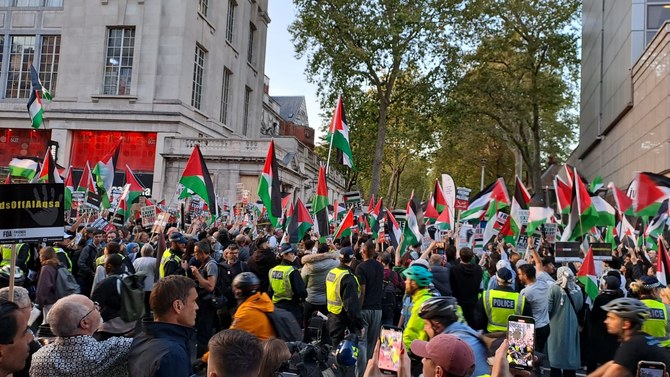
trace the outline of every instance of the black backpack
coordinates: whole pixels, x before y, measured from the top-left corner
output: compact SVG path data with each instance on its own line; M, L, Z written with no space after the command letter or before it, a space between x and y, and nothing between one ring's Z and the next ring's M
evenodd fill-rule
M301 341L303 337L301 328L296 319L289 311L279 308L275 306L274 311L266 313L274 330L277 337L278 338L287 342Z
M216 263L218 271L217 278L214 291L212 292L213 300L212 304L215 308L220 309L227 307L229 308L233 306L236 301L232 289L233 275L229 265L222 263Z
M395 309L396 305L396 291L395 287L390 279L383 280L382 289L382 313L393 313Z

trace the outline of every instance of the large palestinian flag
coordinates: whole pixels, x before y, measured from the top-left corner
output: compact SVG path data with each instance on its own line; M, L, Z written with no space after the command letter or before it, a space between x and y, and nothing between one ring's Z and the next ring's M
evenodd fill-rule
M462 221L479 220L488 211L491 216L486 216L489 218L500 210L509 206L510 202L509 196L503 178L499 178L482 191L473 197L469 204L467 209L461 214Z
M655 216L658 212L658 210L664 200L670 197L670 178L657 174L646 172L641 172L636 175L637 192L633 201L633 206L637 216L644 216L648 217Z
M599 293L599 285L597 281L594 259L593 258L593 252L590 247L581 266L576 275L576 278L583 284L587 297L587 302L591 307L595 299Z
M63 183L63 179L61 177L58 173L51 151L51 148L47 148L46 154L39 173L36 177L37 181L41 183Z
M271 139L263 170L258 187L258 195L265 206L267 211L268 217L273 226L276 227L280 218L282 213L280 184L278 170L278 163L276 159L274 141Z
M610 182L609 187L613 194L616 206L618 211L623 214L630 215L634 215L633 208L633 202L631 198L626 195L626 193L621 190L612 182Z
M514 197L513 195L510 211L510 230L513 234L514 240L515 242L521 232L523 224L522 223L522 216L525 211L527 217L528 207L531 198L529 193L525 186L519 177L517 176L515 180L515 186Z
M114 176L119 156L121 143L122 139L119 139L114 148L95 165L92 172L95 176L95 180L98 192L101 196L101 206L105 208L110 208L109 196L113 185Z
M320 242L325 242L325 241L329 234L328 209L328 194L325 170L324 166L320 165L316 193L312 205L312 210L316 217L315 228L319 234Z
M125 178L126 184L130 184L128 193L127 202L129 204L131 204L139 202L139 198L144 192L145 188L128 165L126 165L125 170Z
M399 224L396 220L395 217L389 209L386 209L386 225L389 229L389 241L394 248L396 248L399 246L399 242L401 237L402 231Z
M411 196L407 204L406 211L406 219L405 226L403 230L404 240L404 245L400 247L402 248L406 245L414 245L422 241L422 235L419 229L419 223L417 217L417 207L416 203L414 199L414 194L413 190Z
M593 204L589 193L581 179L575 179L573 184L571 210L566 227L562 234L561 241L573 241L585 234L594 226L597 221L599 214ZM579 176L575 171L574 176Z
M558 211L559 214L569 214L571 209L572 197L572 191L571 186L564 182L559 176L554 176L554 186L556 195Z
M182 176L179 181L185 188L191 190L201 198L207 205L211 214L215 215L217 211L217 207L212 180L200 150L199 145L196 144L183 172Z
M328 142L341 153L338 153L338 158L339 162L355 170L356 169L353 160L353 155L350 144L349 137L349 127L345 115L345 113L341 95L338 99L328 132L327 137Z
M74 185L72 173L72 169L70 168L69 167L66 177L64 186L65 186L64 194L65 198L65 209L67 210L72 209L72 194L75 190Z
M304 237L307 233L313 226L313 222L311 217L308 211L302 201L298 198L295 205L295 209L290 221L288 228L289 238L292 243L295 241L296 243L302 241Z
M337 239L351 235L351 229L354 225L353 206L346 214L342 221L339 225L334 234L334 238Z

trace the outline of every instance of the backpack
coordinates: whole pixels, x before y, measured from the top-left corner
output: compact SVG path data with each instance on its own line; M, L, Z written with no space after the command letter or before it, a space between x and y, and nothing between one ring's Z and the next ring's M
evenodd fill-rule
M117 276L117 290L119 293L121 300L120 318L125 322L132 322L142 318L145 314L144 291L144 282L146 275L139 273L141 274L125 274Z
M217 309L221 309L227 307L231 307L236 301L232 289L233 276L229 265L225 263L216 263L218 271L217 278L214 291L212 293L212 299L211 304Z
M302 330L295 317L288 311L275 306L274 311L266 313L267 316L274 330L277 337L278 338L287 342L299 341L302 340Z
M396 306L396 290L390 278L383 280L382 287L382 315L394 313Z
M80 287L76 280L70 271L66 267L61 265L57 268L57 272L55 284L55 291L56 295L59 299L66 296L73 294L80 294Z

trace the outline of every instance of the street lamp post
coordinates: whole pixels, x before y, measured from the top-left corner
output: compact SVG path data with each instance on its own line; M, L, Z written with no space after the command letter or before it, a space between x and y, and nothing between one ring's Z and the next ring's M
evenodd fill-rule
M482 166L481 177L480 187L480 191L483 191L484 187L485 171L486 163L486 159L482 158L481 161Z

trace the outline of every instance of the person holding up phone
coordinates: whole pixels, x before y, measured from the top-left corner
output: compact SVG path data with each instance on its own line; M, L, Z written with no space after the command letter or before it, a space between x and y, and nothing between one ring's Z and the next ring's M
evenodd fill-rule
M670 354L660 346L660 342L642 331L643 324L650 316L650 310L642 301L626 297L613 300L601 308L608 312L605 322L609 333L615 335L620 339L621 343L615 354L614 359L604 364L587 377L621 377L635 375L640 361L649 361L660 362L670 366Z

